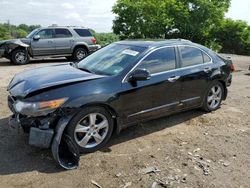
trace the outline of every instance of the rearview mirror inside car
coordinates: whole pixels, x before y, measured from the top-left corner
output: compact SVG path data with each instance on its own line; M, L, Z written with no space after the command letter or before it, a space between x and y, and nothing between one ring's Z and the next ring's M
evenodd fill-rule
M143 81L148 80L152 77L151 76L148 70L144 69L138 69L134 71L133 71L129 77L128 81Z
M35 40L39 40L40 39L40 35L36 35L32 38Z

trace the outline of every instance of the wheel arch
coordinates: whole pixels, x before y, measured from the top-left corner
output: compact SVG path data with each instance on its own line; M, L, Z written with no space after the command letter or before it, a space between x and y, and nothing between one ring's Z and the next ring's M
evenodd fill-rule
M88 53L89 53L89 49L87 45L88 44L76 44L73 48L73 49L72 53L74 53L76 49L82 47L80 48L84 48L87 52Z
M20 46L16 46L15 48L11 49L11 50L8 54L10 57L14 51L19 49L26 50L29 55L31 56L30 50L26 47L22 46L18 45Z

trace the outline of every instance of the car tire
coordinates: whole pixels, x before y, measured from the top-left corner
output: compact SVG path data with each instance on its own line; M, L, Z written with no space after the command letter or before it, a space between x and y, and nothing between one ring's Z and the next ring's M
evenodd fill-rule
M78 47L74 50L73 55L73 60L78 61L80 61L85 58L88 54L87 50L85 48L81 47Z
M204 98L203 104L201 108L207 112L209 112L217 110L219 108L220 108L222 100L223 100L224 92L224 86L219 82L217 81L212 83L208 89Z
M98 107L89 107L91 108L86 108L79 112L70 122L66 129L67 133L72 139L78 148L80 153L88 153L96 151L103 147L107 143L111 136L113 131L113 120L110 113L105 110L104 108Z
M30 59L29 55L27 51L27 50L19 48L17 49L15 49L11 54L11 60L14 64L19 65L23 65L28 63Z

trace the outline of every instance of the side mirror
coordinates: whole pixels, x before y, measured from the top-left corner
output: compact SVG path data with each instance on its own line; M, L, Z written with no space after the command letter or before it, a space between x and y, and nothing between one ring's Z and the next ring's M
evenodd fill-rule
M39 40L40 39L40 35L35 35L33 38L33 40Z
M130 82L133 81L143 81L148 80L152 77L151 76L148 70L144 69L138 69L134 71L133 71L129 77L128 81Z

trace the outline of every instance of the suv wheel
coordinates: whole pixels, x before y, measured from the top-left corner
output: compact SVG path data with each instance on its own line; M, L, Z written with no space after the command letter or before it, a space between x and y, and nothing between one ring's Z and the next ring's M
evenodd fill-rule
M73 55L73 59L77 61L79 61L85 58L87 55L88 54L85 48L79 47L77 47L74 51Z
M68 134L72 139L78 148L81 153L86 153L93 152L99 149L105 145L110 138L112 134L113 128L113 120L111 116L105 109L98 107L90 107L92 108L87 108L83 110L74 117L71 121L67 128L67 132Z
M210 86L204 100L203 105L203 109L208 112L210 112L216 110L220 107L223 97L224 93L224 89L222 84L219 82L215 82L217 83L212 84L212 86Z
M29 55L27 51L28 50L22 49L16 49L12 52L11 57L11 61L15 64L19 65L23 65L28 63L30 58L29 59Z

